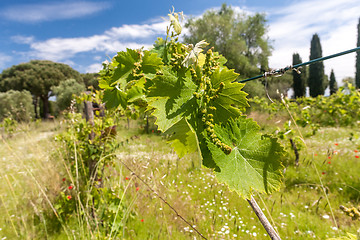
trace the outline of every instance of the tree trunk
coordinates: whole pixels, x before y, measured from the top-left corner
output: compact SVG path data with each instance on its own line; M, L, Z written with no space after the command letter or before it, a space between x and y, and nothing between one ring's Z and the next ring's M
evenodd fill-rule
M33 102L35 115L35 119L39 119L38 108L37 110L38 104L38 96L34 96L33 98Z
M48 98L49 100L48 96L41 95L40 97L43 103L43 117L44 119L48 119L50 115L49 112L49 102Z

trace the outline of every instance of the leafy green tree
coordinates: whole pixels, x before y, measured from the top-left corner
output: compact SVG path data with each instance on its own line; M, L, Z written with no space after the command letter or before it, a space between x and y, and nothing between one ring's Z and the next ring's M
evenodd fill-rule
M250 77L260 73L260 69L264 70L268 70L268 58L271 54L271 46L268 37L266 36L267 30L265 15L259 13L252 15L241 14L237 13L229 6L224 3L219 11L211 10L205 12L201 18L191 18L185 25L188 30L188 34L184 38L185 43L195 44L204 39L211 44L205 50L214 46L214 50L226 57L227 61L226 66L233 69L242 75L242 78Z
M304 70L301 74L296 71L293 71L292 74L293 78L293 82L294 96L296 98L300 97L304 97L306 92L306 83L305 79L306 73L305 75ZM298 53L294 53L293 55L293 59L292 64L294 65L302 63L302 60L299 54Z
M99 73L84 73L86 74L81 74L81 76L85 85L86 89L90 88L88 87L93 87L94 89L99 90L99 83L98 79L99 77Z
M36 118L38 117L37 108L39 98L41 99L43 108L43 118L47 118L49 115L49 98L51 95L51 87L59 85L60 82L72 78L79 82L83 82L80 73L65 64L52 62L47 60L32 60L32 61L13 66L3 71L0 80L0 91L17 90L28 90L33 95Z
M355 80L356 88L359 89L360 87L360 51L357 51L356 54L356 71ZM357 47L360 47L360 19L359 17L359 22L357 26L358 35L357 42Z
M334 73L333 69L331 70L330 79L330 95L331 95L337 92L338 91L338 87Z
M64 110L70 107L71 101L73 99L74 95L80 95L80 93L86 90L84 84L80 83L79 83L74 79L69 79L67 80L62 82L57 86L52 87L51 89L54 94L55 94L56 98L57 105L60 111Z
M317 62L310 65L309 68L308 87L309 85L310 95L312 97L316 97L319 95L324 95L324 93L326 85L324 81L324 66L323 62ZM314 34L311 41L310 56L310 60L312 60L323 57L322 56L322 50L319 36L316 34Z
M9 118L13 119L17 121L30 121L34 116L34 112L32 106L32 97L29 91L20 91L10 90L6 92L0 93L0 122L5 118Z

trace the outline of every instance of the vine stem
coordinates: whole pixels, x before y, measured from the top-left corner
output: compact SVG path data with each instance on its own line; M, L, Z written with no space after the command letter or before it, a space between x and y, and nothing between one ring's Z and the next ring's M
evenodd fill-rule
M188 225L202 238L206 240L208 239L198 231L194 226L178 213L176 209L173 207L162 197L154 190L150 187L148 183L146 182L131 169L131 168L118 158L119 162L123 164L131 173L133 175L136 177L144 184L162 201L175 213L177 217L178 217L184 222Z
M255 199L254 199L252 195L250 199L247 199L248 202L259 219L261 223L267 232L271 239L276 240L281 240L280 236L279 236L270 223L261 209L258 205Z

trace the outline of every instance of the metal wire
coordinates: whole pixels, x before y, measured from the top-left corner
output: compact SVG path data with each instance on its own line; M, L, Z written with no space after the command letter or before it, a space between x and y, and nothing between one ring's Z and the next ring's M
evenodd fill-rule
M257 79L267 76L278 75L283 75L286 71L291 70L295 70L299 68L300 67L312 64L318 62L333 58L343 55L358 51L360 51L360 45L359 47L345 51L331 55L324 57L319 58L311 60L310 61L294 65L295 66L288 66L284 68L276 69L278 70L273 70L266 72L263 74L253 77L244 80L240 80L236 82L242 83Z

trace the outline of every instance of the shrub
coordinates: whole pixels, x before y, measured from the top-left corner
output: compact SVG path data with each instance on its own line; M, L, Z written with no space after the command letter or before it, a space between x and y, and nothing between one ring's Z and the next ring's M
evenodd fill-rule
M10 90L6 92L0 93L0 121L2 121L6 118L10 118L15 120L19 122L20 121L30 121L34 116L34 110L32 96L27 90L21 91Z

